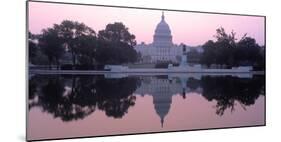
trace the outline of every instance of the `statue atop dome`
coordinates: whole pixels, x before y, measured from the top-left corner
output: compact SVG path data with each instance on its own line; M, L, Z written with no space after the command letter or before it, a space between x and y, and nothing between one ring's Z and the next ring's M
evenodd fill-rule
M163 22L165 19L164 15L164 11L162 11L162 18L161 16Z

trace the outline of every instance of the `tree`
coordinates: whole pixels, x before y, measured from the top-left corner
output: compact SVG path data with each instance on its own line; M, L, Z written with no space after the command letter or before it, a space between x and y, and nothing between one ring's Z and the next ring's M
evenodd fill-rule
M237 34L233 31L229 34L226 33L223 27L221 27L216 30L216 35L213 36L217 39L217 42L223 42L227 43L231 46L234 47L235 45L235 41L237 40L235 36Z
M224 29L224 28L221 27L216 30L216 35L213 36L217 39L216 40L215 42L211 40L210 40L203 45L203 49L204 49L203 55L201 59L201 63L205 64L208 66L210 66L212 64L216 64L232 66L234 65L234 49L236 46L236 36L235 38L236 33L232 31L230 34L227 34Z
M216 49L214 41L210 40L209 41L205 43L202 47L203 47L204 51L200 60L201 64L207 64L205 65L210 66L212 63L216 63L216 56L217 58L216 52L217 54L216 50L218 49Z
M235 47L236 43L235 41L237 40L235 36L236 34L236 33L232 31L230 34L227 34L224 29L224 28L221 27L216 30L217 33L214 37L218 40L215 42L215 46L218 48L217 53L216 64L220 64L221 65L225 64L229 66L233 66L234 64L233 50Z
M200 57L201 55L196 49L192 49L188 52L187 53L187 61L190 63L198 63L200 61Z
M57 68L59 68L60 62L59 60L62 56L64 52L63 44L63 40L60 38L58 33L59 31L56 26L52 28L44 29L41 31L44 32L40 35L39 36L39 46L41 47L42 51L48 58L50 67L51 67L51 64L56 64L57 66Z
M237 43L236 40L236 36L235 38L236 33L232 31L230 34L227 34L224 29L225 28L220 28L216 30L216 36L215 34L216 41L214 41L210 40L203 45L203 47L204 51L200 60L201 63L206 65L209 66L212 64L226 65L228 67L239 66L243 65L260 66L264 71L264 51L256 42L254 38L248 37L246 33Z
M92 42L93 40L96 36L96 34L94 30L87 26L83 23L80 23L76 21L64 20L60 25L56 24L53 26L58 29L58 35L61 39L62 37L64 47L70 51L72 56L72 61L73 65L76 65L78 56L82 57L81 56L81 52L80 48L83 48L80 46L86 45L85 49L89 49L91 47L95 47L94 43ZM86 43L90 40L92 40L88 43ZM86 41L86 42L83 41L87 40Z
M84 35L79 37L75 40L78 40L77 44L79 48L77 48L77 58L79 63L83 65L93 65L95 62L95 56L97 45L97 40L96 36L90 35Z
M237 50L236 57L238 61L242 64L256 64L261 56L260 51L261 47L256 43L256 40L250 37L246 37L245 35L237 44Z
M113 24L108 24L104 30L99 31L98 36L99 42L99 46L97 49L97 54L96 58L100 63L105 64L116 64L129 63L136 62L138 59L138 55L136 51L133 48L136 44L135 36L129 32L127 27L121 23L116 22Z
M119 46L119 44L126 44L130 46L131 47L135 46L136 44L135 36L128 31L129 30L123 23L119 22L115 22L114 24L109 24L107 25L105 30L103 30L99 31L98 36L99 39L103 41L107 41L111 43L112 44L118 44L114 46Z
M33 63L33 59L36 57L37 49L38 48L37 45L34 40L35 39L34 35L30 32L28 34L28 50L29 62L32 63Z

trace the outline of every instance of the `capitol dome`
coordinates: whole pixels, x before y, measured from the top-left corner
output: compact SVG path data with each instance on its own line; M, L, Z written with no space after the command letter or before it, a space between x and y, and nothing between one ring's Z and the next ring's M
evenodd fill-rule
M155 47L164 48L168 48L172 46L173 45L172 42L172 37L170 28L168 24L166 23L164 14L162 11L162 15L160 23L158 23L156 29L155 28L155 33L153 39L153 44Z

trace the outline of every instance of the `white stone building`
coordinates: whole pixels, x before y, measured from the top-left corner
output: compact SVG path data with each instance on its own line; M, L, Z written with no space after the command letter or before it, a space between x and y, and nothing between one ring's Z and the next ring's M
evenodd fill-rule
M175 63L179 63L181 61L181 57L183 53L183 49L185 45L183 44L178 45L173 43L172 38L173 38L171 32L169 25L167 24L165 20L164 14L162 11L162 15L160 23L157 24L153 38L153 43L147 44L143 43L139 44L134 47L137 52L141 54L143 63L154 63L166 61L170 61ZM196 47L186 46L186 52L187 52L193 48L199 52L203 52L201 47Z

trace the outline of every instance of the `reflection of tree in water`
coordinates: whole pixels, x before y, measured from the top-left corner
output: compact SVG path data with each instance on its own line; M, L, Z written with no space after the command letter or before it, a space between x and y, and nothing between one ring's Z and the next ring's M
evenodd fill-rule
M230 108L232 112L234 110L235 102L236 100L245 110L246 108L244 107L250 105L254 104L256 99L261 95L265 95L264 92L264 76L254 76L254 77L250 79L246 78L241 78L228 76L224 77L213 77L207 76L202 78L201 82L203 90L203 94L202 95L209 101L215 100L217 101L216 108L217 108L216 113L221 116L223 115L225 110L228 108Z
M74 120L81 119L93 112L95 109L95 100L91 100L93 99L88 95L90 94L83 94L81 93L80 95L78 91L71 91L64 85L67 80L59 76L39 76L41 77L36 77L36 79L34 80L30 79L30 85L34 84L33 81L37 81L38 82L38 80L44 81L37 85L37 89L33 89L33 88L30 90L37 90L36 94L38 96L31 98L30 98L30 102L29 104L30 108L34 106L40 106L44 112L52 113L55 118L59 117L64 121L69 121ZM77 86L77 90L82 90L78 88L84 85ZM31 92L30 96L35 93ZM85 97L89 99L86 101ZM32 99L35 101L31 101Z
M37 106L42 108L42 110L51 114L56 118L57 117L61 118L64 121L70 121L84 118L95 111L97 105L100 109L105 111L107 115L115 118L119 118L123 116L127 111L129 107L134 105L135 98L132 94L137 86L137 78L111 79L105 79L99 75L99 77L95 76L71 76L36 76L31 78L29 82L29 104L30 108Z
M116 118L122 118L127 111L130 106L134 106L136 98L135 96L131 95L137 89L139 82L136 78L123 78L119 79L102 79L97 82L97 93L101 95L98 95L98 108L105 111L107 116L113 117Z
M140 78L136 77L132 77L113 79L105 78L102 76L76 76L44 75L35 75L29 79L29 107L40 107L45 112L52 114L55 118L59 118L65 121L69 121L82 119L94 112L97 109L103 110L108 117L121 118L127 113L130 107L134 106L136 99L136 97L132 95L139 86L140 84ZM203 89L202 95L209 101L216 100L217 102L216 106L218 115L223 115L225 110L229 108L233 111L236 102L240 103L244 109L248 105L253 105L260 94L264 95L264 76L255 76L252 78L242 78L227 76L216 77L206 76L201 79L202 80L191 78L180 80L188 82L182 87L189 88L191 92L199 88ZM165 76L158 76L158 78L168 78ZM181 83L173 81L169 83Z
M36 91L38 84L38 82L37 82L35 77L33 77L29 80L29 84L28 88L29 94L28 98L29 100L33 100L36 95L37 89ZM29 105L31 105L30 103Z
M201 83L200 80L193 78L188 78L187 82L188 82L186 86L192 90L196 90L199 86L200 87L201 84L199 83Z

